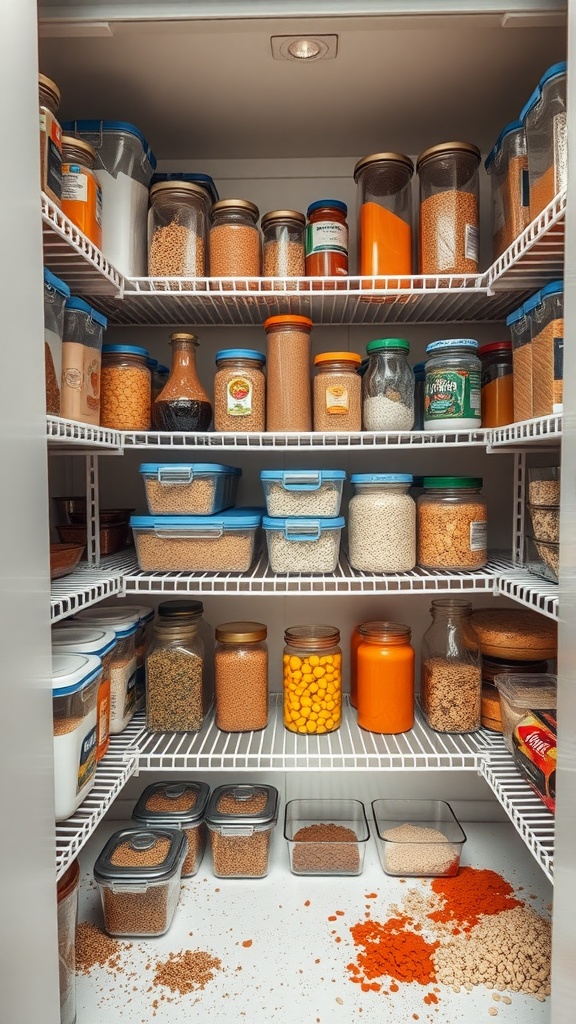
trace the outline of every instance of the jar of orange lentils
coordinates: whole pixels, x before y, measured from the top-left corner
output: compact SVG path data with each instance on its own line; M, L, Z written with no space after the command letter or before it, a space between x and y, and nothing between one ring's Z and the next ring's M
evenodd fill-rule
M112 429L130 431L148 431L151 425L151 374L148 365L148 352L143 348L130 345L110 344L103 346L102 356L100 414L100 425Z
M305 734L322 734L334 731L340 726L342 714L342 659L339 630L335 627L326 625L293 626L285 631L285 646L283 655L284 725L289 731Z

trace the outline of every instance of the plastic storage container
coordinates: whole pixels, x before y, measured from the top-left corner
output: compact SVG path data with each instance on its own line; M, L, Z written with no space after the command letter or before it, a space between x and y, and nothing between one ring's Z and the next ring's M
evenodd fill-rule
M530 216L532 220L567 186L567 134L566 111L566 62L559 62L548 69L540 80L539 84L521 113L526 132L530 182Z
M503 733L499 692L494 681L497 675L519 674L524 675L547 673L548 661L517 661L486 657L482 653L482 725L492 731Z
M102 246L102 191L97 177L93 169L96 161L96 152L90 144L74 137L62 136L62 211L92 243L99 250Z
M148 215L148 274L153 277L206 277L208 272L208 246L207 241L210 200L208 193L203 187L192 182L176 181L157 182L150 190L150 209Z
M136 698L135 711L144 706L145 700L145 659L153 638L154 609L145 605L128 605L123 602L113 606L122 615L136 615L139 619L134 641L137 668L136 681Z
M305 734L322 734L334 731L340 726L342 713L342 659L339 629L330 625L291 626L284 634L285 644L283 655L284 726L290 731Z
M103 848L94 865L94 878L99 888L102 902L105 930L110 936L125 937L146 937L163 935L171 925L180 895L182 866L187 853L187 840L183 831L159 825L151 829L127 828L114 833Z
M326 875L331 876L358 875L362 873L367 842L370 835L363 803L354 799L295 799L287 802L285 810L284 836L287 841L291 872L297 875Z
M133 345L116 344L102 346L102 369L100 415L100 426L123 431L148 431L151 426L151 374L147 363L149 358L147 350Z
M38 76L39 92L40 163L41 183L41 189L56 206L61 207L62 172L62 131L61 126L56 116L60 105L60 92L57 85L50 79L41 74Z
M414 375L406 360L410 350L409 342L404 339L388 338L369 342L366 349L369 359L367 369L362 378L362 416L364 429L375 431L410 431L414 423Z
M358 725L369 732L391 735L409 731L414 725L414 651L410 644L411 628L395 622L382 621L363 624L358 627L360 642L356 651L356 664L357 686L356 701Z
M83 610L78 613L74 620L83 624L100 627L106 630L114 631L116 638L116 645L112 653L110 668L110 731L111 735L120 734L131 721L137 707L137 662L135 650L135 638L139 628L139 613L132 611L124 610L111 606L99 606Z
M138 561L142 571L175 571L184 572L207 571L229 571L246 572L251 566L256 548L256 535L262 520L261 510L235 508L212 516L133 516L129 522L133 531Z
M277 822L279 794L273 786L243 783L221 786L212 791L205 818L210 836L214 873L217 877L244 878L258 878L266 876L268 871L269 853L272 831Z
M227 349L216 352L217 371L214 378L214 431L249 432L264 432L266 425L266 379L263 371L266 359L262 353L247 349Z
M261 237L258 225L259 211L256 205L244 199L225 199L216 203L211 207L209 240L210 252L210 276L219 278L223 277L256 278L261 277ZM223 283L223 290L232 289L234 285ZM257 288L255 281L251 287Z
M60 416L61 406L62 346L65 302L70 296L70 290L68 286L46 268L44 268L44 318L46 411L48 415Z
M265 496L268 517L299 517L314 516L335 517L339 515L346 472L339 470L305 470L262 470L260 476Z
M487 560L487 503L480 493L483 482L481 478L465 477L425 477L423 481L424 491L418 498L417 505L418 527L418 550L417 561L420 566L430 569L478 569L485 565Z
M560 502L560 467L547 467L543 468L532 468L528 470L528 502L533 506L558 506Z
M564 306L564 281L555 281L546 285L535 297L538 301L531 311L532 388L532 415L538 417L562 413L563 406Z
M264 326L267 336L268 358L266 423L268 431L310 431L312 427L312 414L310 380L310 334L313 321L306 317L295 315L278 315L266 319Z
M458 874L462 849L467 838L448 803L438 800L376 799L372 804L379 856L385 874L404 877L450 877Z
M100 422L100 387L103 334L107 327L107 318L90 306L82 299L72 297L66 300L62 349L61 415L66 418L98 426Z
M193 877L198 871L204 854L206 841L206 830L203 820L210 793L209 786L205 783L192 781L155 782L146 787L139 797L132 813L133 824L141 829L155 829L160 826L181 830L185 835L187 842L187 853L181 869L181 877Z
M423 636L421 651L421 698L423 711L430 728L440 733L462 733L476 731L481 725L481 656L479 642L471 623L472 604L464 600L447 598L434 600L431 605L432 623Z
M273 573L333 573L338 563L341 533L345 523L344 517L324 518L288 518L280 517L275 519L264 515L262 523L266 536L269 565Z
M473 339L440 339L427 345L426 351L425 374L424 430L443 431L475 429L481 427L481 376L482 366L478 353L478 342Z
M527 506L535 540L555 544L559 543L560 523L560 511L559 506L535 506L528 504Z
M52 683L55 791L55 821L62 821L70 817L93 788L96 769L97 724L97 694L102 675L102 663L96 656L69 654L55 654L52 658Z
M268 721L268 667L267 626L261 623L250 621L236 621L222 624L216 627L215 633L216 645L214 656L215 691L216 697L216 727L226 732L249 732L264 729Z
M528 162L525 128L520 121L513 121L505 126L491 152L485 162L485 167L490 177L491 189L493 260L498 259L530 223L529 185Z
M82 627L79 623L65 621L60 627L52 630L52 653L90 655L99 658L102 664L102 674L97 693L97 716L96 761L100 760L108 750L110 733L110 708L111 666L114 649L116 645L116 637L114 632L98 628Z
M347 205L339 200L329 199L322 199L311 204L307 210L305 274L309 277L341 277L348 275L348 240Z
M548 710L555 710L557 705L557 679L555 675L543 673L531 675L525 674L511 674L495 675L494 682L499 692L503 729L504 742L512 754L514 750L513 737L514 730L520 721L529 711Z
M151 732L192 732L201 729L207 709L204 699L204 665L205 655L199 617L185 616L158 617L154 625L153 640L146 657L146 725Z
M361 363L361 355L351 352L327 352L315 355L314 362L316 373L313 383L313 414L314 430L321 432L354 432L362 430L361 378L357 371Z
M193 463L173 464L143 463L139 471L143 478L149 512L153 516L165 515L176 516L212 515L234 505L239 481L242 473L241 469L224 465L208 463Z
M481 347L479 351L482 366L481 389L481 419L483 428L492 428L506 425L514 422L514 407L512 345L508 340L489 344Z
M306 219L302 213L289 210L277 210L265 214L260 221L263 237L263 267L262 272L264 277L300 278L305 276L305 242L304 238Z
M414 479L410 474L354 474L351 478L355 491L348 508L348 549L349 561L352 568L365 571L386 573L408 571L414 568L416 561L416 504L409 491Z
M510 330L512 341L513 363L513 390L514 422L529 419L533 416L531 322L530 313L538 302L530 300L511 313L506 319L506 323Z
M78 894L80 871L78 860L74 860L57 883L57 914L60 1002L60 1024L76 1024L77 1015L76 1006L76 954L75 950L78 909Z
M412 273L412 233L411 184L414 168L412 160L403 154L393 153L381 153L365 157L357 163L354 169L354 178L358 186L358 211L359 273L374 278L398 275L409 277ZM386 287L386 280L363 281L363 288Z
M420 180L419 253L420 273L433 275L444 274L476 274L478 270L479 236L479 183L478 170L481 154L476 146L463 142L454 142L435 146L421 153L417 160L417 172Z
M560 559L560 545L556 543L543 541L527 536L525 540L525 553L524 564L531 572L554 583L559 583Z
M176 332L170 335L170 343L172 350L172 364L169 378L154 403L153 416L157 429L169 432L189 432L204 431L209 428L212 418L212 408L209 396L199 380L196 368L196 350L199 345L198 338L193 334L185 332Z

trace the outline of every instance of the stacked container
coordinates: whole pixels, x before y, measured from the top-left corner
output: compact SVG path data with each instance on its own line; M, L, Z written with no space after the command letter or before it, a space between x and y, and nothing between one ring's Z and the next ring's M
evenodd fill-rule
M44 313L45 359L46 410L48 415L60 416L61 404L62 345L64 325L64 309L66 300L70 297L70 290L68 286L46 268L44 268Z
M509 315L506 322L510 329L512 337L514 384L514 420L517 421L561 413L563 408L563 360L564 338L563 303L564 284L562 280L550 283L530 297L523 305Z
M525 558L525 562L529 570L540 576L553 582L559 582L560 487L559 470L556 466L529 470L528 498L527 507L528 513Z
M55 810L56 821L62 821L70 817L86 797L94 785L96 768L97 722L97 694L102 675L102 664L100 659L92 655L54 654L52 661L53 728L54 742Z
M76 622L114 632L116 639L116 645L111 653L110 672L110 734L114 735L122 732L130 722L138 706L137 675L137 662L135 648L135 638L139 628L140 620L139 613L114 607L100 606L81 611L75 618Z
M81 298L71 297L65 303L64 327L62 346L61 411L63 417L97 426L100 424L100 383L103 333L107 327L107 319Z
M187 841L187 853L182 868L182 877L190 877L196 874L199 868L204 854L206 839L206 832L203 820L209 796L209 785L193 781L177 782L162 782L151 784L143 791L136 804L132 814L132 820L136 826L153 829L158 825L180 830L185 834Z
M513 121L506 125L485 162L485 167L491 179L493 257L495 261L515 240L527 226L530 220L528 161L525 129L520 121Z
M566 62L560 62L550 67L544 74L519 116L526 133L530 188L530 218L534 219L567 185L566 66Z
M338 561L341 533L345 520L339 515L345 472L338 470L306 470L286 471L262 471L260 475L265 494L267 515L262 519L266 535L270 568L277 573L329 573L335 571Z
M114 632L96 628L84 628L76 623L66 621L54 629L52 635L52 648L54 653L67 654L93 655L102 661L102 674L97 693L97 728L96 761L100 760L108 750L110 733L110 698L112 653L116 644L116 638Z

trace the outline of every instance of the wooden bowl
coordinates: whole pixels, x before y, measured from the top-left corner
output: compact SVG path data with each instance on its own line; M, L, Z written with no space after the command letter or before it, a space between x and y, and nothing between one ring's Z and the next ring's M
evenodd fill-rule
M51 580L57 579L65 576L71 573L77 566L82 556L84 549L83 545L67 543L52 543L50 546L50 576Z

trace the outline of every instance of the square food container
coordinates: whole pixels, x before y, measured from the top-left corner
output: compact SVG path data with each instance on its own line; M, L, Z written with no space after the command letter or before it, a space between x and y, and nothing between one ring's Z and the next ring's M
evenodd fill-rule
M504 740L509 751L514 753L513 734L514 730L518 723L529 711L550 710L556 710L557 692L557 676L552 674L543 673L541 674L503 674L494 676L494 682L499 691Z
M272 831L277 822L279 793L273 786L245 783L220 786L213 791L204 817L210 834L214 873L217 877L244 878L262 878L268 873L269 851Z
M363 869L366 845L370 835L363 803L354 799L296 799L288 802L285 809L284 835L288 845L291 872L297 875L360 875Z
M262 523L266 534L269 564L272 572L285 574L298 573L314 574L335 572L338 562L341 533L345 523L344 517L328 518L271 518L264 515Z
M267 515L271 517L306 517L310 516L325 517L335 517L339 515L342 497L343 485L346 478L346 472L338 470L292 470L288 471L272 470L261 472L260 477L265 495Z
M52 659L53 740L54 748L55 808L55 821L62 821L70 817L86 797L94 785L96 768L97 730L97 695L102 676L102 662L97 656L72 653L54 653Z
M534 574L555 583L559 583L559 571L560 549L559 543L550 543L527 536L525 540L525 567Z
M233 506L235 502L238 485L242 472L239 468L210 463L174 464L161 464L147 463L141 465L139 471L144 481L148 508L151 515L211 515Z
M448 803L438 800L376 799L372 804L379 856L385 874L404 877L449 877L458 874L462 849L466 836Z
M94 868L94 878L100 888L106 932L111 936L124 937L143 937L163 935L170 926L179 900L181 872L187 849L185 832L161 826L150 829L136 827L119 830L109 839L97 859Z
M211 516L183 516L173 517L133 516L130 521L133 531L139 567L144 571L213 571L232 571L245 572L250 568L255 554L257 530L262 520L262 510L249 508L236 508Z
M165 783L161 782L149 785L141 794L134 808L132 815L133 823L142 828L154 828L160 825L183 831L187 839L187 853L182 868L182 877L192 877L198 870L204 854L206 838L206 831L203 820L210 792L208 785L199 781Z

